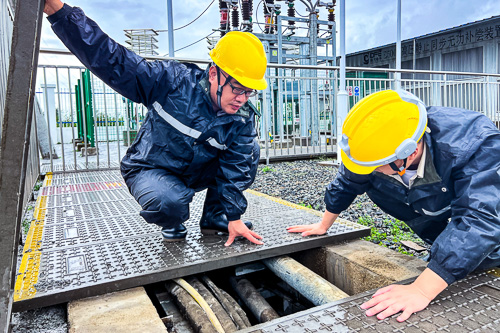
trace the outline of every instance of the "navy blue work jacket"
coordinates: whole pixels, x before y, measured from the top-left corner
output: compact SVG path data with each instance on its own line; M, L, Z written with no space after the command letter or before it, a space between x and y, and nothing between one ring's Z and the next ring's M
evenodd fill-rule
M248 102L234 115L214 111L209 93L208 70L203 70L193 64L184 64L174 61L147 61L114 41L99 28L97 24L86 16L80 8L65 5L62 9L49 17L54 32L77 58L98 77L119 93L135 102L144 104L148 108L148 112L134 142L128 150L122 161L122 172L125 177L143 168L163 168L182 178L188 186L195 189L205 187L215 179L222 205L229 220L237 220L246 210L247 202L242 192L253 181L250 169L252 161L255 157L252 152L256 135L255 126L255 117L257 110Z
M429 267L449 284L464 277L475 269L486 257L499 259L500 247L500 132L488 118L477 112L454 108L438 107L429 107L428 112L428 127L431 133L425 133L424 141L428 148L427 152L424 177L416 179L410 189L394 178L377 172L367 175L359 175L351 173L342 165L334 181L328 185L325 197L326 208L329 212L337 214L348 208L357 195L365 193L385 212L406 223L423 239L431 244Z

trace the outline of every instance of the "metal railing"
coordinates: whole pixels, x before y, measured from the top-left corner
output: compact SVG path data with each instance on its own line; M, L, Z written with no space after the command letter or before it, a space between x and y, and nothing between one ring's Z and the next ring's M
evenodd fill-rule
M282 75L269 74L270 88L255 103L262 103L263 117L259 125L259 135L264 146L266 159L279 155L322 155L336 152L335 144L337 135L336 117L337 101L336 97L339 87L339 67L329 66L272 65L269 67L282 69ZM418 96L427 106L441 106L462 108L484 113L500 128L500 74L400 70L373 68L347 68L346 88L349 95L349 109L362 98L377 91L396 88L397 84L402 88ZM404 73L406 78L396 81L396 72ZM307 89L316 86L316 91ZM416 80L412 77L423 77Z
M49 160L43 160L42 171L67 171L87 169L102 169L118 167L120 161L136 134L147 112L144 106L130 103L112 90L96 77L91 76L92 92L93 132L95 136L95 147L90 147L86 139L79 144L75 103L76 99L74 86L84 67L41 65L39 71L37 93L41 106L46 110L44 119L47 123L50 140L55 149L57 157L51 154ZM335 156L336 152L337 123L336 112L337 107L336 98L339 88L339 67L329 66L281 65L270 63L267 76L269 87L251 99L261 113L257 125L259 141L262 149L260 157L268 161L277 158L301 158L320 155ZM346 84L349 95L349 108L362 98L377 91L395 88L396 84L418 96L427 105L457 107L468 109L483 113L498 125L500 121L499 105L500 99L499 74L399 70L405 78L396 83L396 70L372 68L347 68ZM209 61L181 59L179 60L205 64ZM95 148L96 154L92 155L89 148ZM154 59L170 59L155 56Z

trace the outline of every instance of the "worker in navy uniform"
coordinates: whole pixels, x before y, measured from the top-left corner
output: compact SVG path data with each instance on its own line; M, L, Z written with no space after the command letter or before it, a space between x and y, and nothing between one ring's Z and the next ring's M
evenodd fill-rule
M500 265L500 132L490 119L478 112L446 107L426 107L417 97L403 90L386 90L369 95L357 103L350 111L343 124L342 136L339 142L342 152L342 163L335 179L327 188L325 196L326 210L320 223L309 225L300 225L289 227L288 232L300 232L304 236L325 234L341 212L348 208L357 196L366 193L375 204L385 212L404 222L425 241L431 244L428 266L414 282L408 285L392 285L378 290L369 301L361 306L368 316L376 315L379 320L403 311L396 319L404 322L412 313L422 310L445 288L473 271Z
M64 4L59 0L47 0L44 9L55 33L75 56L92 72L116 91L132 101L144 104L149 110L135 140L128 150L121 163L121 172L131 193L142 207L141 215L146 221L161 226L164 241L181 241L185 239L187 231L183 223L189 219L189 205L196 192L208 189L200 223L202 234L225 233L229 235L225 246L230 245L236 237L241 236L256 244L262 244L262 237L252 230L252 223L240 220L247 207L247 201L243 193L253 182L256 174L260 151L256 138L255 119L258 112L247 99L268 86L264 78L267 62L263 46L259 39L251 33L235 31L227 33L209 53L213 62L205 71L193 64L174 61L148 61L117 43L102 31L96 23L86 16L81 9Z

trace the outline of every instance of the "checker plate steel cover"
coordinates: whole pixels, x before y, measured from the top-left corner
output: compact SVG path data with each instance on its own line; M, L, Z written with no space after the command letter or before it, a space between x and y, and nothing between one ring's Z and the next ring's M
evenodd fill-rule
M406 321L401 323L396 320L399 313L379 321L375 316L367 317L359 306L370 299L374 291L367 292L335 302L320 306L284 317L243 330L238 332L245 333L254 332L262 333L349 332L387 332L410 333L433 332L451 332L455 333L470 332L500 332L500 277L483 272L468 277L450 286L434 299L427 308L414 314Z
M287 233L286 227L295 224L307 224L320 222L321 213L250 191L245 193L249 207L242 219L253 222L255 231L263 237L264 245L257 246L244 239L238 239L229 247L224 246L227 236L204 236L200 233L198 222L201 216L206 191L198 192L191 203L191 217L185 224L188 229L187 241L163 244L159 227L145 222L139 214L140 208L131 195L121 189L111 188L99 192L61 193L56 190L46 190L47 198L43 223L32 223L32 228L39 228L38 233L43 235L36 251L26 250L24 255L32 255L27 259L39 260L36 264L38 273L35 279L27 277L31 272L23 271L18 272L18 279L24 276L27 282L34 281L32 288L24 287L32 293L21 297L13 305L14 311L20 311L161 281L317 247L369 235L369 228L339 219L330 229L326 235L305 238L298 234ZM73 184L113 181L123 182L117 171L104 171L81 174L54 175L51 187L66 186Z

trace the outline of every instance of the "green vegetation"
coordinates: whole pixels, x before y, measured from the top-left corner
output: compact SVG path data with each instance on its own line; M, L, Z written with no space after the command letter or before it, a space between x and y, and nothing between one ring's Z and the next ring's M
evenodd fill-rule
M308 209L313 209L313 208L310 204L306 204L302 202L300 202L299 205L303 207L310 208Z
M276 171L276 170L272 168L267 165L263 167L262 170L263 173L272 172Z
M321 155L321 156L315 159L316 161L321 162L331 161L333 158L329 156L325 155Z
M371 235L363 238L363 239L385 247L392 244L398 252L408 255L413 256L405 247L400 244L401 241L405 241L407 240L422 244L422 242L404 222L396 219L392 220L388 219L384 220L381 227L377 228L375 221L369 216L363 216L358 219L358 223L365 226L371 227Z
M34 191L38 191L42 185L44 183L41 181L36 181L38 182L34 185L33 190Z
M23 219L22 224L22 226L24 234L27 234L29 230L31 222L31 221L27 219Z

